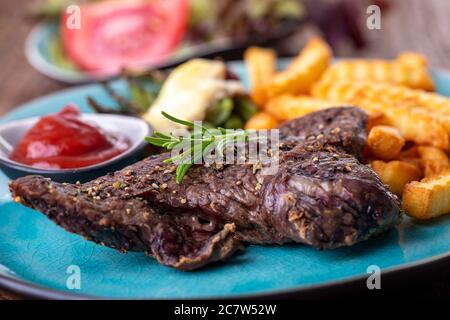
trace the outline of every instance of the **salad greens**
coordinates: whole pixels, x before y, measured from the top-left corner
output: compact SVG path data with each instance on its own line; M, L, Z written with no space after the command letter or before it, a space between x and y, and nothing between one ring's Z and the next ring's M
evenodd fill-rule
M213 127L222 126L227 129L232 129L243 128L244 124L254 115L258 112L258 108L247 96L239 96L241 97L228 98L224 98L208 109L206 114L205 121L213 126Z
M223 124L231 115L233 111L234 107L234 101L230 98L224 98L208 109L206 115L205 120L209 123L214 126L219 126Z
M99 83L117 104L115 107L111 106L105 106L101 104L92 97L88 97L88 103L97 113L111 113L140 116L146 112L156 98L166 78L166 73L156 70L142 72L138 73L124 70L121 75L121 79L125 81L127 85L129 94L126 96L119 94L108 81L103 81Z
M78 70L77 66L68 58L64 52L61 41L59 37L53 37L49 42L47 48L47 50L49 58L53 63L61 68L68 70Z
M112 113L139 116L147 112L156 98L166 78L166 74L160 71L155 70L150 72L140 73L133 73L126 71L122 72L122 77L127 83L129 94L126 96L118 93L108 81L102 81L100 84L116 103L115 107L102 105L92 97L88 97L88 103L97 113ZM245 124L252 116L258 112L258 108L248 96L237 96L235 97L228 97L220 100L212 106L208 108L204 121L204 126L210 128L222 127L226 129L236 129L243 128Z

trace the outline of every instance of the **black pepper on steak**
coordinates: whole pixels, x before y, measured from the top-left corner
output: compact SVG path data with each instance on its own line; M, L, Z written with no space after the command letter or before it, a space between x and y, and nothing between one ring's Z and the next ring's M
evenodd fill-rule
M326 109L289 122L280 127L281 139L278 172L267 177L248 165L228 165L220 169L198 165L191 167L181 184L175 183L175 166L162 163L169 155L163 154L150 157L121 170L82 184L60 184L39 176L29 176L12 181L10 185L12 196L16 201L39 211L67 230L81 235L92 241L123 251L143 251L154 257L162 264L185 270L191 270L229 257L245 243L262 244L304 243L319 249L326 249L352 245L389 229L397 224L401 216L399 201L381 182L372 170L359 162L366 143L366 114L356 107Z

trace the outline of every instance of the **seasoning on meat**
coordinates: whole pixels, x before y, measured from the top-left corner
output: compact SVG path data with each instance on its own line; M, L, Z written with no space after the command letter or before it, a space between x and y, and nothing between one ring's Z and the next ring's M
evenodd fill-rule
M19 199L21 203L42 212L66 230L79 234L91 240L122 251L140 251L149 253L162 264L185 270L191 270L229 257L245 243L262 244L304 243L320 249L348 246L382 233L396 225L400 220L401 212L398 198L387 189L372 170L359 162L366 144L366 128L367 116L361 109L349 107L323 110L289 122L281 127L279 167L275 174L263 176L260 169L253 174L253 167L246 165L225 165L221 171L197 164L191 168L180 185L175 182L175 174L163 160L169 157L167 153L150 157L112 174L100 177L88 183L63 185L38 176L30 176L11 181L10 188L14 199ZM96 201L85 191L97 185L97 196L108 201ZM165 188L153 188L154 183ZM309 140L310 135L321 138ZM130 182L129 171L134 173ZM127 186L130 190L126 191L121 186Z

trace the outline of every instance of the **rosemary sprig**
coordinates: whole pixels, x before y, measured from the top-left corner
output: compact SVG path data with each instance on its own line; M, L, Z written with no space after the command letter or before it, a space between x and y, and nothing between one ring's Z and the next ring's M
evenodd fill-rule
M184 147L183 152L173 157L166 159L164 163L173 163L177 165L176 174L176 182L181 183L186 173L194 164L202 159L204 155L208 154L212 149L222 157L224 152L229 145L238 142L244 142L249 141L249 131L241 130L234 130L228 131L222 128L218 128L215 130L209 129L196 123L179 119L162 111L162 115L173 122L186 126L193 129L193 133L188 136L181 136L167 135L156 131L152 137L146 137L145 140L151 144L160 147L171 150L178 146Z

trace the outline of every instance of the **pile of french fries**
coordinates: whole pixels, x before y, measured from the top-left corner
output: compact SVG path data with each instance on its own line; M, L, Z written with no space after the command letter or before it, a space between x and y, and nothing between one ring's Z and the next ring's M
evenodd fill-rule
M412 217L418 219L429 219L450 213L450 163L448 155L450 148L450 99L434 92L434 84L429 72L426 59L422 55L411 52L403 53L393 60L341 60L331 65L332 52L328 45L320 38L313 38L284 71L276 71L276 55L273 50L255 47L249 48L244 57L251 83L251 97L260 108L259 112L245 124L247 129L268 129L275 128L285 121L304 116L310 113L332 107L345 106L356 106L366 111L369 115L367 152L366 161L393 192L401 198L405 212Z

